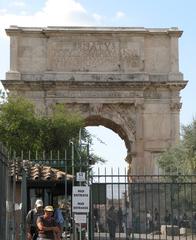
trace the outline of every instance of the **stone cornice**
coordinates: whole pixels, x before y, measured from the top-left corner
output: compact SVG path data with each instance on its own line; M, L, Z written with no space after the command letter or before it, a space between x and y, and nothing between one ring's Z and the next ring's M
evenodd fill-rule
M46 37L50 35L51 34L58 34L71 33L86 34L90 33L101 34L114 33L116 34L121 33L119 34L126 33L131 34L131 33L135 34L139 34L166 35L170 35L174 36L179 37L182 35L183 31L179 30L177 27L167 28L154 28L134 27L64 27L58 26L54 27L50 26L46 27L22 27L15 25L11 25L10 28L6 29L6 32L9 36L23 33L28 34L42 34L46 36Z
M154 81L117 81L119 82L113 81L90 81L86 82L76 81L56 81L58 80L50 81L32 81L10 80L5 80L1 82L5 88L11 90L19 90L23 89L34 90L40 90L61 89L61 90L69 88L74 90L75 89L92 89L90 88L97 89L113 89L117 88L119 90L126 90L127 88L132 89L137 89L145 88L151 86L158 88L167 88L172 89L179 90L183 89L186 85L188 81L164 81L160 82Z
M89 72L58 72L48 71L37 73L24 73L13 71L8 71L6 74L6 80L11 80L34 81L53 81L54 79L58 81L79 81L90 82L88 81L104 82L104 81L108 82L112 81L113 82L120 82L127 81L132 82L139 81L137 82L144 81L151 82L158 81L156 82L175 81L179 81L183 80L183 76L180 72L172 74L170 73L156 73L158 74L143 72Z

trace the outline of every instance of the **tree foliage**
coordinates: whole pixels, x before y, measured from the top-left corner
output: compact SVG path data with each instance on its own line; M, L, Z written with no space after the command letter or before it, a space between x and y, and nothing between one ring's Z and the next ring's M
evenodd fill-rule
M163 169L165 174L170 174L166 176L169 181L172 182L172 195L173 203L172 203L174 207L182 210L183 211L187 211L191 209L196 203L193 197L193 185L191 184L193 177L196 172L196 119L193 119L192 123L191 123L186 126L182 126L182 137L180 140L179 144L168 149L163 153L159 156L158 163L162 170Z
M104 160L93 154L88 153L84 145L91 144L92 140L91 136L84 127L84 120L79 113L71 112L67 110L63 104L58 104L52 107L50 115L40 114L36 113L35 105L31 101L21 97L9 97L7 102L1 104L0 115L0 141L6 145L9 149L13 149L15 151L17 156L21 156L21 152L31 152L31 154L39 153L44 151L45 157L49 157L51 151L64 154L65 149L68 149L68 158L71 159L70 139L74 143L75 151L80 154L75 154L75 160L77 163L80 158L86 159L87 163L87 158L92 160L91 163ZM79 132L81 128L81 137L80 141L86 144L79 144ZM77 152L76 150L80 148Z
M21 98L9 98L9 101L1 105L0 118L0 136L1 142L10 148L14 149L18 152L25 149L25 148L30 149L34 149L37 143L39 133L38 126L38 122L35 113L34 105L30 102Z
M190 169L189 162L188 160L187 162L187 152L182 143L179 143L181 144L172 147L168 149L168 150L161 154L158 160L159 165L164 171L164 173L168 174L177 173L181 174L186 173L188 173Z
M187 151L187 158L190 163L191 167L191 168L195 173L196 169L196 119L193 119L192 123L191 123L186 126L182 126L183 142L184 147Z
M84 121L80 115L76 113L68 111L65 107L64 105L60 104L54 107L50 116L40 116L38 119L38 127L40 131L39 136L39 148L43 149L56 150L62 151L68 146L70 139L74 138L78 138L79 130L84 127Z
M61 104L54 106L50 115L41 115L36 113L35 107L33 103L28 100L21 97L13 98L10 97L6 103L2 104L1 108L0 117L0 131L1 141L5 144L18 152L27 149L32 151L35 150L47 149L48 150L64 150L68 143L71 138L75 138L78 134L80 128L84 127L84 121L80 115L76 113L70 112Z
M159 156L158 162L159 166L167 173L168 173L190 174L195 173L196 167L196 118L195 120L194 118L192 123L187 125L188 126L182 126L182 137L179 143L175 146L173 146L168 149L163 153Z

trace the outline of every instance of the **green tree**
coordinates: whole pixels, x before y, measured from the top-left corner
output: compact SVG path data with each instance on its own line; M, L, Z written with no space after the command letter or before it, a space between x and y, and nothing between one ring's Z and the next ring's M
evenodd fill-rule
M182 141L185 149L186 149L187 153L187 159L190 163L191 170L195 173L196 169L196 119L194 118L192 122L186 126L182 126L182 131L183 137Z
M84 120L79 113L71 112L67 110L63 104L58 104L51 109L51 113L48 115L36 113L35 105L31 101L21 97L9 97L7 102L1 104L0 113L0 141L6 145L10 149L14 150L17 156L21 156L22 151L24 155L31 152L31 156L35 159L32 155L43 152L44 150L44 158L50 158L51 152L58 154L58 158L64 157L64 152L67 148L67 158L71 159L70 139L74 144L74 152L75 150L74 159L77 166L80 159L84 162L85 158L87 163L86 166L89 165L89 159L92 159L91 163L104 160L93 154L89 153L86 146L93 143L91 136L84 127ZM80 141L84 144L79 144L79 132L82 128Z
M179 144L176 145L171 147L161 154L158 160L158 163L161 168L167 173L179 173L190 174L195 172L196 168L196 119L193 119L192 123L191 123L186 126L182 126L182 137L180 140Z
M49 151L51 150L56 151L63 151L68 145L71 138L76 139L78 138L79 130L84 127L84 119L77 113L71 112L67 110L63 104L59 104L55 106L54 106L50 115L48 116L39 116L38 121L39 137L38 141L39 145L37 145L37 149L46 149Z
M58 150L60 151L65 149L68 143L71 138L75 138L78 134L80 128L84 127L84 121L80 115L76 113L70 112L61 104L58 105L53 108L50 115L41 115L36 113L35 109L35 105L29 100L25 99L21 97L12 98L10 97L7 102L1 105L0 120L0 131L1 141L5 144L13 149L17 152L27 149L33 151L37 150L38 151L44 149L48 151L53 150Z
M5 144L8 147L13 149L17 152L26 149L32 149L36 146L37 138L38 134L39 136L39 131L34 106L30 101L19 98L9 98L9 101L1 105L0 114L0 138L1 142Z
M195 178L193 174L195 174L196 168L196 119L193 119L192 123L191 123L186 126L182 126L182 137L177 145L171 147L161 154L158 160L158 164L167 176L164 177L172 184L172 192L171 190L172 196L173 206L177 209L182 211L192 212L196 203L194 185L191 184Z
M187 159L187 150L184 146L182 142L179 143L179 144L170 148L166 151L161 154L158 159L158 163L161 169L163 169L165 174L178 174L176 173L182 174L186 174L190 173L190 163Z

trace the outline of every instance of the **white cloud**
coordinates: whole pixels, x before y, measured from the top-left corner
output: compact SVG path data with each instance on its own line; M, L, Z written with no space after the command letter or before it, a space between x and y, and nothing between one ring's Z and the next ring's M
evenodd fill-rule
M104 17L98 14L94 13L93 16L96 21L99 22L104 19Z
M3 8L4 9L0 9L0 16L2 14L6 14L7 13L7 9Z
M119 18L117 19L125 17L125 13L121 11L118 11L116 14L116 18Z
M27 15L29 13L27 11L23 10L21 12L20 10L20 15Z
M0 8L0 12L3 11L0 17L0 23L1 21L0 30L0 37L4 36L5 38L5 33L4 29L9 27L11 25L39 27L54 26L86 26L99 25L101 18L101 16L94 14L89 14L83 6L75 0L47 0L44 7L39 11L31 15L25 15L11 14L4 10ZM21 1L15 1L19 3Z
M5 56L0 58L0 80L5 78L4 74L9 68L9 37L6 36L5 29L11 25L15 25L27 27L35 27L58 26L94 26L99 25L101 20L101 16L93 14L88 13L84 7L79 3L75 0L46 0L43 8L36 12L28 16L25 11L21 11L16 14L11 13L6 9L0 9L0 50L1 56ZM17 1L18 3L23 1Z
M25 6L25 2L20 0L16 0L12 2L11 5L19 7L24 7Z

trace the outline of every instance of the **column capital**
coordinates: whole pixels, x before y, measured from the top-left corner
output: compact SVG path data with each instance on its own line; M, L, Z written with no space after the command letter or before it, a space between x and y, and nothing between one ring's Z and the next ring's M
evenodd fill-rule
M135 102L135 108L138 110L144 110L145 106L144 105L144 99L136 99Z
M171 111L180 111L181 107L182 107L182 103L180 102L172 102L171 104L170 102L170 107Z

